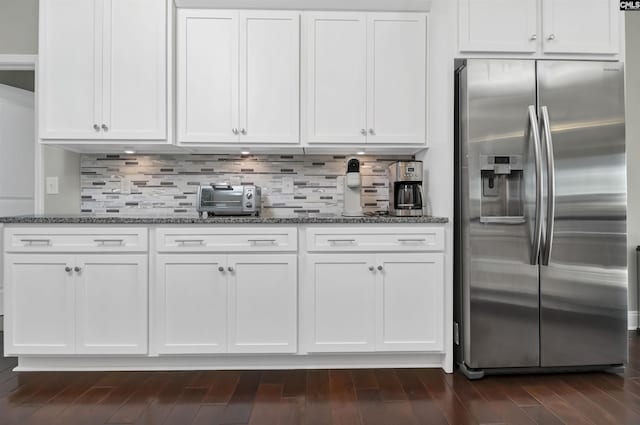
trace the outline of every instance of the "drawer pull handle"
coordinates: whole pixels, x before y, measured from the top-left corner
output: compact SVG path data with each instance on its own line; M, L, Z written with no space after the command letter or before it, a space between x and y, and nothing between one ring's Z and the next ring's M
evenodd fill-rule
M327 241L334 244L339 243L344 243L355 244L357 240L353 239L330 239Z
M32 245L38 243L45 244L46 246L50 246L51 244L51 240L49 239L21 239L21 243L22 242L28 245Z
M198 240L188 239L182 239L178 240L175 240L176 243L179 244L185 245L189 243L194 243L200 245L204 245L204 242L206 242L202 239Z
M263 243L267 243L272 245L276 245L277 241L274 239L248 239L248 241L253 243L256 244Z
M95 242L100 245L103 246L109 243L112 243L117 244L121 246L124 245L124 239L94 239L94 243Z
M422 238L420 239L398 239L398 242L405 243L413 242L416 243L421 243L426 242L426 239Z

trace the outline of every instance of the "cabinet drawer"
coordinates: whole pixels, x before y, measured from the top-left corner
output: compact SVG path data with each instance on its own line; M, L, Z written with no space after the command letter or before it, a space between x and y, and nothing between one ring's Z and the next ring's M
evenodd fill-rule
M360 229L324 228L307 228L306 233L306 247L308 252L365 251L444 251L444 229L435 227L398 228L364 228Z
M293 252L297 251L297 228L292 227L284 228L176 228L158 229L156 235L156 245L158 252Z
M85 253L92 252L146 252L148 248L148 236L146 228L96 228L86 227L52 228L44 227L42 228L7 228L5 232L5 251L10 252L81 252Z

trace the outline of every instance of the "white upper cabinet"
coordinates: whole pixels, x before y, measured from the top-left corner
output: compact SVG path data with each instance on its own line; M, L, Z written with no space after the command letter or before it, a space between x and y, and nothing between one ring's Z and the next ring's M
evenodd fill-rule
M100 2L91 0L41 0L40 7L38 90L40 138L95 139L102 137L99 125L102 112L102 105L100 100L103 64L103 56L96 53L101 51L99 32L95 25L101 15Z
M178 144L220 144L299 143L299 46L300 42L299 13L283 11L230 11L185 9L178 12L178 62L177 66L178 84Z
M305 13L303 29L305 56L303 65L305 94L304 130L305 141L309 143L344 144L376 143L381 144L426 144L427 15L415 13L373 13L315 12Z
M459 0L459 47L462 52L515 52L532 53L536 52L538 46L537 21L537 0Z
M427 51L426 16L418 14L368 14L367 24L368 28L368 49L367 84L369 88L367 105L368 143L426 143L426 99Z
M366 15L358 13L344 13L320 12L304 14L304 28L306 64L305 83L307 96L304 102L306 119L306 141L310 143L364 143L366 139L367 82L366 77L367 56L366 47Z
M299 143L299 78L300 61L299 57L300 43L300 15L296 12L277 12L248 11L240 13L240 137L242 143Z
M587 0L577 3L572 0L459 0L459 48L461 52L487 52L537 54L541 56L548 54L557 59L561 55L614 55L620 52L620 38L621 14L618 0Z
M238 69L238 29L239 17L236 11L190 10L179 10L177 30L178 34L177 74L178 82L177 87L178 141L184 143L238 142L239 137L237 131L239 126L238 121L239 78Z
M40 139L91 140L166 140L167 130L167 66L166 61L167 5L165 1L150 0L41 0L40 5L40 33L38 82Z
M619 29L619 23L620 17L619 4L618 0L583 0L577 5L575 1L569 0L542 0L543 20L542 24L543 36L543 52L548 53L579 53L602 54L617 54L620 48Z
M162 0L105 0L103 41L105 61L103 91L103 122L106 127L101 137L111 139L166 139L167 92L166 53L166 2Z

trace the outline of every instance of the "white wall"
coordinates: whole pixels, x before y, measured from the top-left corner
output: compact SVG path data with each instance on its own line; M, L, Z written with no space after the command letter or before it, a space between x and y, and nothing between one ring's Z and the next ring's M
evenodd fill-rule
M429 149L415 156L424 161L427 195L427 201L430 206L432 215L448 217L450 221L447 228L446 255L446 269L448 273L445 277L447 291L446 296L446 337L445 346L452 346L453 306L453 209L453 184L454 166L453 162L454 144L453 130L454 124L454 60L457 38L457 2L450 0L433 0L429 17L429 80L428 91L429 111L428 115L429 135ZM453 356L445 362L453 362Z
M626 12L626 67L625 71L626 81L626 133L628 192L628 237L629 259L629 311L638 311L637 295L638 291L637 283L636 246L640 245L640 108L640 13L632 12Z
M38 0L0 0L0 54L37 54Z
M59 183L59 194L45 194L44 205L44 213L53 215L60 214L80 214L80 155L54 147L43 146L43 159L44 167L43 178L46 182L46 177L58 177Z

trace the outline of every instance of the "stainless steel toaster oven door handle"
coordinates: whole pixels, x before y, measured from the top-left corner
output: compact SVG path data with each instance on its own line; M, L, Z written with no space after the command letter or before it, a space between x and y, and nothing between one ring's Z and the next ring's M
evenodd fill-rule
M226 184L216 184L212 186L214 190L233 190L233 186Z
M426 239L424 238L415 238L411 239L407 238L400 238L399 237L398 242L405 243L413 242L417 243L426 242Z

